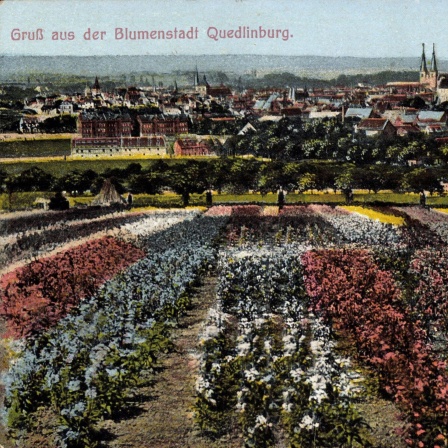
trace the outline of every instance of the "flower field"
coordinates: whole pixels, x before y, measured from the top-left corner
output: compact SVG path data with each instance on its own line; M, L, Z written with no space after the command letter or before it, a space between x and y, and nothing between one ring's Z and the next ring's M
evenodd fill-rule
M448 447L448 304L448 261L447 250L448 214L418 207L377 207L365 213L354 208L311 205L277 207L219 205L206 211L176 210L115 216L94 216L84 222L52 223L54 229L71 229L71 241L86 237L80 227L111 220L114 234L89 240L50 257L40 257L1 276L1 314L7 328L2 337L9 337L9 365L2 378L5 389L4 421L11 438L21 441L36 429L36 418L45 408L56 422L51 438L52 446L75 447L110 446L98 436L98 424L126 409L130 392L141 387L143 377L157 374L157 367L173 348L172 331L192 305L192 297L204 276L217 277L214 301L192 348L200 361L191 374L195 397L192 424L212 448L236 433L244 447ZM397 431L388 443L382 440L381 428L374 428L364 405L376 399L387 400L394 405ZM5 238L14 234L11 226L4 233Z

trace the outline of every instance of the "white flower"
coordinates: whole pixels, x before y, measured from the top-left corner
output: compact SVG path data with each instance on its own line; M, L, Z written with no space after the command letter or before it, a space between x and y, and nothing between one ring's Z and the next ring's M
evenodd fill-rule
M271 426L270 424L268 425L267 419L263 415L259 415L256 417L255 424L255 428L257 428L267 426Z
M310 430L319 427L319 423L318 422L314 420L314 418L308 415L305 415L299 425L300 428Z
M251 348L251 344L247 342L244 342L237 345L237 352L239 356L246 356L249 352Z
M317 354L321 353L324 343L323 341L319 340L312 340L310 344L310 348L312 352L315 355L319 355Z
M297 368L290 371L290 375L293 380L298 383L301 381L304 375L304 371L302 369L298 368Z
M270 353L272 346L271 347L271 342L270 340L266 340L264 343L264 348L266 352L266 353Z
M249 381L255 381L260 374L255 368L251 368L250 370L245 370L244 372L245 378Z

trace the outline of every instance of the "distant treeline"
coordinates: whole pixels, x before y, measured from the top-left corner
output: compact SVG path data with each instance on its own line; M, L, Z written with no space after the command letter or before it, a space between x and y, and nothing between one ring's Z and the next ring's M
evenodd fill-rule
M351 75L342 74L332 79L323 79L315 77L301 77L289 72L277 73L269 73L261 77L249 74L237 77L229 75L221 71L213 71L207 74L207 80L211 85L223 83L237 89L254 88L283 88L287 86L315 88L320 88L336 86L355 86L360 83L371 85L381 85L394 81L406 81L415 82L419 80L418 71L398 71L388 70L375 73L362 73ZM176 79L180 88L190 81L193 82L193 73L179 71L174 74L152 74L148 72L136 72L128 74L118 74L114 76L100 76L100 84L104 91L112 91L117 88L132 85L143 87L152 86L174 88L174 79ZM19 90L26 88L34 89L35 85L44 85L51 89L53 93L68 93L83 92L86 86L93 84L93 78L84 76L59 74L34 73L28 76L19 75L13 79L19 83ZM30 91L31 96L37 92Z
M249 78L244 80L244 83L251 87L257 88L270 87L282 87L287 86L303 88L322 88L336 86L344 86L351 87L359 84L376 85L383 85L389 82L398 81L402 81L415 82L419 81L419 74L415 71L395 71L389 70L371 74L362 73L353 75L348 75L342 74L335 78L327 80L315 78L297 76L288 72L280 73L272 73L264 75L262 78Z

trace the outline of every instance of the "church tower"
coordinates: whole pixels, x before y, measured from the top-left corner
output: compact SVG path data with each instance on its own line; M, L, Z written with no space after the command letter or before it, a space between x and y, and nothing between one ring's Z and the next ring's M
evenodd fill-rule
M430 70L430 86L432 89L436 89L437 87L438 73L436 57L435 50L435 44L433 44L433 49L431 61Z
M422 43L422 53L420 67L420 83L422 84L426 84L426 81L429 74L429 72L427 68L427 65L425 53L425 45L426 44Z
M437 65L435 50L435 46L433 43L433 49L431 61L430 69L428 70L426 59L425 50L425 45L423 42L422 47L423 47L421 60L420 67L420 84L424 85L431 89L435 90L437 87L438 72Z
M96 76L94 84L91 90L93 96L98 95L102 93L98 78L97 76Z
M203 82L201 83L197 66L196 64L196 72L194 78L194 90L202 96L205 96L207 93L207 84L205 75L204 74Z

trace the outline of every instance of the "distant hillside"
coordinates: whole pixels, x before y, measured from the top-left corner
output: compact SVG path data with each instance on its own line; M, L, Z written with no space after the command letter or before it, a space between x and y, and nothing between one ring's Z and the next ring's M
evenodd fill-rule
M64 56L10 56L0 55L0 79L5 80L17 75L40 73L47 73L72 74L90 76L98 75L103 76L144 72L157 74L180 73L194 70L197 65L200 72L215 71L221 71L235 75L251 74L261 77L268 73L282 73L286 72L302 77L309 77L325 79L337 78L340 74L349 75L367 73L375 73L386 70L397 71L417 71L419 67L419 57L411 58L368 58L346 57L244 55L210 55L190 56L186 55L178 56L171 55L163 56L158 55L126 56L92 56L86 57ZM439 70L448 71L448 61L439 60Z

